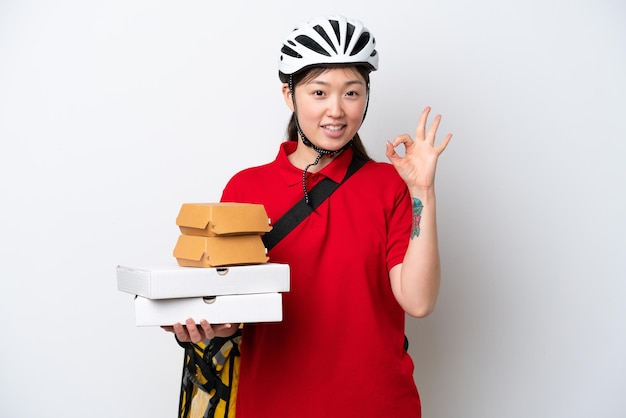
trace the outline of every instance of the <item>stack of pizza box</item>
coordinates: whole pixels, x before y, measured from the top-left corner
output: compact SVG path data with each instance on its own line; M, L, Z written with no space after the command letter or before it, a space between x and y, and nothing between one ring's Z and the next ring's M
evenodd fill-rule
M117 266L118 290L135 295L136 326L171 325L177 322L183 323L187 318L206 319L213 324L224 323L268 322L282 320L282 292L289 292L289 265L269 262L261 236L271 230L271 222L262 205L237 203L184 203L175 221L181 232L173 251L177 264L135 267Z

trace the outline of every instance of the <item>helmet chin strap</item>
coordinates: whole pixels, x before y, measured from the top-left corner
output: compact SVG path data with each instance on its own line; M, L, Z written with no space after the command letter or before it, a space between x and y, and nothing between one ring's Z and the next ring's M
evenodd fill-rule
M288 84L294 108L294 118L298 134L302 140L303 144L314 149L318 154L314 162L307 165L303 171L302 176L302 184L304 192L305 202L309 204L309 196L306 184L306 174L310 167L317 165L323 156L326 155L333 157L339 154L343 151L351 146L353 141L352 139L346 143L343 147L338 150L330 150L319 147L311 142L306 136L302 130L299 123L296 110L295 94L292 75L289 75Z

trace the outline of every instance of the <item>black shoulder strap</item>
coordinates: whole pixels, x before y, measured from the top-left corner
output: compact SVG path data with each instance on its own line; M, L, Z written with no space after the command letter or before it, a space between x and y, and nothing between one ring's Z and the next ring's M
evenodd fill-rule
M337 183L330 179L326 178L316 185L309 193L309 204L303 198L299 201L275 223L273 225L272 230L264 234L262 238L268 252L282 239L298 225L322 203L342 184L361 167L367 162L359 158L354 155L345 176L341 183Z

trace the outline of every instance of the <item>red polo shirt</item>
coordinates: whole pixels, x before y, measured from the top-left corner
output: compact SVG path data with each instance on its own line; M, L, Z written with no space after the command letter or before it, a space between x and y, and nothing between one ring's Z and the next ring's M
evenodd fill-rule
M392 294L388 272L390 268L402 262L409 240L411 224L411 205L407 187L389 163L368 162L341 186L319 207L269 252L270 262L289 263L291 270L291 291L283 295L283 322L246 324L244 328L237 410L237 418L375 417L412 418L421 416L419 397L413 379L413 361L403 349L405 313ZM235 175L225 187L222 201L262 203L271 220L277 220L303 196L302 171L289 162L288 155L296 150L296 142L284 142L276 160L266 165L247 169ZM307 186L309 190L324 177L341 182L353 155L349 148L318 173L307 173Z

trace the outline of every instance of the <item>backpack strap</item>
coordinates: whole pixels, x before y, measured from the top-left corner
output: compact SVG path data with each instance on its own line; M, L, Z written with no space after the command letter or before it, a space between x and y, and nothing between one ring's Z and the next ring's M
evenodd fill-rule
M341 183L337 183L329 178L326 178L316 185L309 193L309 203L306 202L304 197L299 201L275 223L272 226L272 230L263 235L262 239L268 252L308 216L320 205L342 184L368 161L358 158L355 154Z

